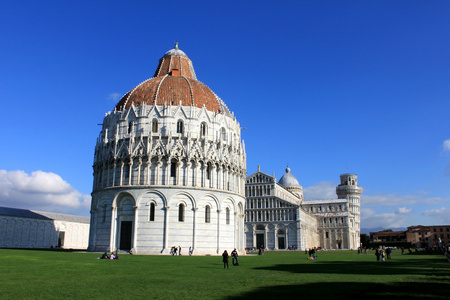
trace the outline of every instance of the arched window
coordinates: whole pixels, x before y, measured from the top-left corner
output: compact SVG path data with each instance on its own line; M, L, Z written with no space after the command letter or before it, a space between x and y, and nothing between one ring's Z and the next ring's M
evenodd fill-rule
M207 127L205 122L202 122L200 126L200 135L201 137L205 137L206 135L206 129Z
M226 141L226 132L225 128L221 128L221 137L223 141Z
M176 161L172 161L171 163L170 174L171 177L176 177L176 173L177 163Z
M155 217L155 203L152 202L150 205L149 217L149 221L154 221Z
M158 121L157 119L153 119L152 124L152 131L153 133L157 133L158 131Z
M207 168L206 175L208 180L212 179L211 178L211 164L208 163Z
M133 122L131 122L133 121L129 122L128 127L128 133L130 134L133 130Z
M226 211L226 224L229 225L230 223L230 210L227 206Z
M182 120L178 120L177 125L177 133L183 133L184 129L184 127L183 129L184 125Z
M205 208L205 223L210 223L210 207L208 204Z
M182 202L181 204L179 204L178 221L180 222L184 222L185 218L185 206Z

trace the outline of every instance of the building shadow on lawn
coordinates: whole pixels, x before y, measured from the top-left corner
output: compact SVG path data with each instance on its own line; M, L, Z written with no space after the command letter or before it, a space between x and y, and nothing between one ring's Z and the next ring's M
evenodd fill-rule
M250 292L236 296L226 297L225 299L297 299L301 298L304 299L349 299L349 297L361 296L370 297L367 299L372 299L376 297L393 300L406 299L448 299L448 292L449 284L441 283L419 282L407 282L390 284L372 283L348 282L324 282L322 283L314 283L306 284L262 287Z
M379 262L329 262L311 261L311 263L301 264L280 264L271 266L254 268L256 269L265 270L282 271L294 273L304 273L345 274L368 275L406 275L404 274L419 275L448 276L449 274L449 270L448 263L441 259L435 258L437 259L417 260L410 260Z

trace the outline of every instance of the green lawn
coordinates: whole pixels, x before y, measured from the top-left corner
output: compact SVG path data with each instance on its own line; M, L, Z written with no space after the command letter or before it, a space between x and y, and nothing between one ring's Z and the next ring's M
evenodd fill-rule
M398 252L394 252L390 261L377 262L373 252L366 255L357 255L355 251L318 252L318 260L314 261L307 260L304 252L268 252L262 256L249 255L240 257L240 267L232 267L230 258L230 268L224 271L221 257L188 257L121 255L119 260L97 260L99 253L78 253L51 251L0 249L0 299L201 299L250 299L254 298L267 299L346 299L360 295L365 297L375 296L390 299L450 299L450 265L443 255L402 255Z

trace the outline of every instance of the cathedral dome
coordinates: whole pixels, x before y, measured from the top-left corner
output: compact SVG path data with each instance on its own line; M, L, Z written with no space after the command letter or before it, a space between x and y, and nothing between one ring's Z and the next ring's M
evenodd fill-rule
M208 87L197 79L192 62L184 52L178 48L178 42L173 49L169 50L161 59L153 77L141 83L126 94L119 102L116 106L116 110L120 110L128 109L132 106L140 106L144 104L148 105L161 106L173 105L174 106L194 106L200 108L204 106L207 110L225 114L231 116L230 112L223 101Z
M301 186L295 176L290 173L290 169L288 166L286 169L286 174L283 175L280 179L278 183L286 188L293 187L301 187Z
M299 205L303 199L303 189L301 185L299 183L295 176L290 173L290 169L288 166L286 169L286 174L283 175L280 179L278 183L284 187L284 188L292 193L297 196L300 200Z

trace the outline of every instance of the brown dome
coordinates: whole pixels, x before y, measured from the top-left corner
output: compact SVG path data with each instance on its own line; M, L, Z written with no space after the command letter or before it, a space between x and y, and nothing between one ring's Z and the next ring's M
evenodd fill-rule
M176 44L174 49L167 52L160 60L154 76L138 85L123 97L116 106L116 110L121 110L130 108L132 104L135 106L139 106L143 104L160 106L165 105L170 105L195 106L199 108L205 106L207 110L229 114L229 111L221 99L204 84L198 81L191 61L184 52L178 49L178 44Z

